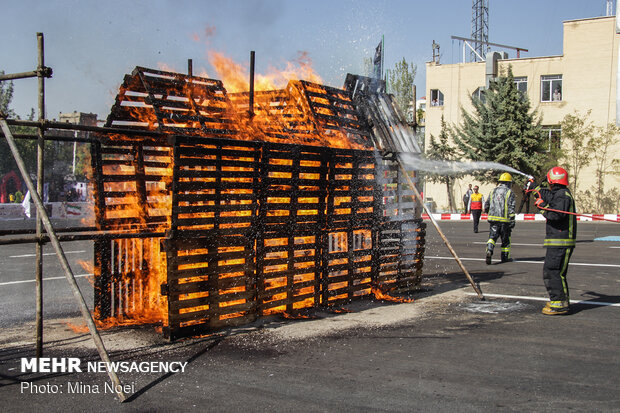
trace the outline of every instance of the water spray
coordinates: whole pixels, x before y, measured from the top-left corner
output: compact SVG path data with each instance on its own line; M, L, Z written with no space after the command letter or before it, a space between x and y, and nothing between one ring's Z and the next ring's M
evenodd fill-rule
M415 184L413 182L403 165L401 158L402 154L397 154L399 155L395 158L404 176L407 180L413 191L416 198L428 215L431 221L446 245L470 283L472 287L480 299L484 301L485 297L465 267L448 240L443 233L428 207L424 204L423 199Z
M443 175L454 175L458 174L484 170L499 170L523 176L527 179L533 179L533 176L529 175L514 168L495 162L478 161L468 162L453 161L437 160L433 160L422 157L419 153L401 153L399 156L401 164L406 165L415 170Z

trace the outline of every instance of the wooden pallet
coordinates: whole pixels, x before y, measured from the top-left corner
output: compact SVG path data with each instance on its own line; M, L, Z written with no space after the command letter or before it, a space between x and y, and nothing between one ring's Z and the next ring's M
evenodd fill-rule
M303 81L291 81L284 90L255 93L254 117L249 115L248 94L227 94L220 81L137 67L124 81L106 125L124 129L123 134L101 137L101 143L92 146L93 169L95 173L98 230L122 230L125 235L95 242L96 308L100 318L140 318L144 312L144 294L149 293L164 325L164 334L172 339L233 325L240 325L270 314L293 313L320 306L339 306L370 294L374 287L386 292L416 289L420 283L425 233L419 209L397 166L389 157L385 159L372 149L374 136L365 112L358 111L352 92ZM126 133L129 128L162 132L158 137L143 138ZM142 232L147 231L166 232L166 237L128 236L126 231Z

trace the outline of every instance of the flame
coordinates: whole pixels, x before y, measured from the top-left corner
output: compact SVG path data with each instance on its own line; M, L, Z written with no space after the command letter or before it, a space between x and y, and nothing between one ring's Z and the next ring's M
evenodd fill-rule
M255 74L255 91L265 91L283 88L291 80L298 80L302 79L317 83L322 83L320 76L312 69L312 62L307 52L299 52L298 56L291 62L286 62L286 67L280 70L274 67L270 67L267 74ZM215 71L218 79L221 79L230 93L236 93L248 91L249 68L245 65L236 62L231 58L220 52L209 50L207 53L208 59Z
M409 299L397 297L390 296L389 294L384 293L379 289L375 287L374 286L371 290L376 299L393 302L400 303L410 303L414 302L414 299Z
M67 321L64 321L64 324L75 333L81 334L90 332L89 331L88 326L84 324L77 325Z

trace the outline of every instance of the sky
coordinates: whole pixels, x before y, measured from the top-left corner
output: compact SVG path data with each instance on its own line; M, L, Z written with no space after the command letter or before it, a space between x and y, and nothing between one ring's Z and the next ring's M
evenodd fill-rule
M45 40L45 65L53 69L53 78L46 80L46 117L57 120L59 113L76 111L97 114L100 120L107 117L124 76L138 66L187 72L187 59L193 59L194 72L217 78L208 58L210 50L220 53L248 67L250 50L256 51L256 73L283 69L303 53L311 60L314 72L328 85L342 87L347 73L364 73L364 58L372 57L383 35L385 40L385 68L391 68L402 59L417 66L415 82L419 98L425 91L425 63L432 59L432 41L440 44L440 63L458 63L462 55L461 44L450 36L471 37L472 0L212 0L105 0L0 0L2 12L0 16L0 71L15 73L35 70L37 63L37 32L43 32ZM562 21L601 16L606 12L606 0L489 0L489 42L529 49L521 57L562 55ZM24 119L37 104L37 79L14 80L14 96L11 108Z

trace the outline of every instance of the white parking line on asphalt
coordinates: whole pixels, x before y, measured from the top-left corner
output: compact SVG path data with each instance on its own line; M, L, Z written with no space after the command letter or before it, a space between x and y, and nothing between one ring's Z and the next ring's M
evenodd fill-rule
M543 301L549 301L549 298L526 296L507 295L499 294L490 294L484 293L483 295L486 297L499 298L520 299L524 300ZM583 304L599 306L605 306L620 307L620 303L613 303L596 301L574 300L570 300L570 304ZM472 293L466 293L466 295L470 295L474 296L478 294Z
M521 243L511 243L512 246L529 246L542 247L543 245L544 244L539 244ZM485 245L488 243L486 242L473 242L473 244L478 244Z
M610 264L588 263L578 263L570 262L568 266L584 266L601 267L605 267L620 268L620 264ZM514 262L522 263L539 264L543 265L544 261L533 261L514 259L513 263ZM454 257L425 256L424 259L454 260ZM459 257L461 261L485 261L485 258L467 258Z
M0 286L27 283L33 283L37 280L21 280L17 281L13 281L5 282L0 283ZM66 279L66 277L62 276L58 276L60 277L51 277L43 278L43 281L53 280ZM85 274L77 274L73 276L75 277L86 277L94 275L91 273L87 273Z
M21 258L34 257L37 255L33 254L22 254L24 255L19 255L9 256L9 258ZM63 252L66 254L81 253L87 252L83 250L79 251L67 251ZM46 256L56 255L55 251L54 253L45 253L41 255Z

